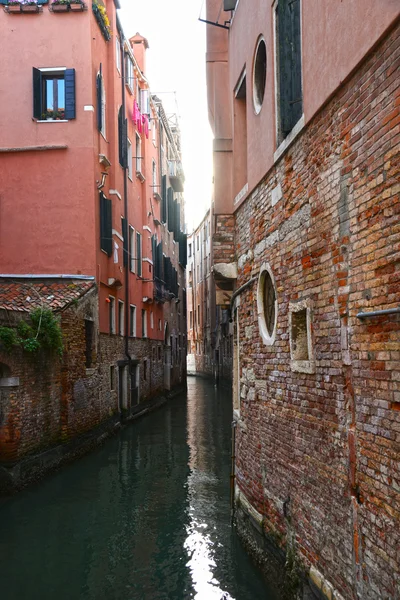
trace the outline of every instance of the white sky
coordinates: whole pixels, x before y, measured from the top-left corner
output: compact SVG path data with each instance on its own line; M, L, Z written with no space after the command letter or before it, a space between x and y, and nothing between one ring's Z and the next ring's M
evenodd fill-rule
M156 94L162 99L166 113L177 113L180 117L180 124L182 140L182 156L185 175L185 195L187 228L189 232L200 222L211 202L212 176L212 135L208 120L205 71L206 25L198 21L202 0L145 0L141 2L134 0L121 0L121 8L119 14L126 37L132 37L137 31L148 40L149 44L146 60L147 64L146 75L150 83L151 92ZM176 92L176 94L163 92Z

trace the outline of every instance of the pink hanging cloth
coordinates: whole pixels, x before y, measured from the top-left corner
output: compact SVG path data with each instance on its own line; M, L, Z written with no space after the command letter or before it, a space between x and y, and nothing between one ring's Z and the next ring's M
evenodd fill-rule
M135 125L136 125L138 120L138 113L139 111L138 106L136 101L135 99L133 105L132 120Z

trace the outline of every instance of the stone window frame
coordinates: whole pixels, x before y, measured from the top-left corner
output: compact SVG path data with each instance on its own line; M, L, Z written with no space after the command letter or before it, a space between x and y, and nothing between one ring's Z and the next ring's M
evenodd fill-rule
M312 329L312 310L313 306L310 298L309 298L294 302L289 302L289 334L290 356L290 366L292 371L311 374L315 372L315 362L314 347ZM293 359L292 321L292 314L305 310L306 310L307 342L309 360L297 360Z
M278 297L276 284L274 275L269 263L263 263L260 269L257 290L257 311L258 323L260 335L265 345L270 346L274 344L276 337L278 314ZM269 334L265 318L264 309L264 285L265 275L269 273L275 292L275 320L272 335Z

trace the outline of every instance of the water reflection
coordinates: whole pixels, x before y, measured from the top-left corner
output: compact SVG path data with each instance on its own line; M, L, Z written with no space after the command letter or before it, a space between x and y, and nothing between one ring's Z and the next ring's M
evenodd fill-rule
M94 453L69 466L41 483L0 504L0 558L1 600L177 600L193 598L200 600L226 599L245 600L270 599L263 581L243 550L230 526L229 495L230 433L231 409L230 397L218 392L207 382L191 379L187 397L176 398L163 408L129 427Z

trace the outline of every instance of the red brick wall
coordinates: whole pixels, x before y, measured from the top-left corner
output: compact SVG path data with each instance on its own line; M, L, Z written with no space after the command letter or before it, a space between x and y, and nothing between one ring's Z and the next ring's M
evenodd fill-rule
M252 504L265 518L264 527L283 546L289 533L295 536L297 552L306 566L314 565L345 598L398 598L400 530L400 315L361 320L355 314L398 306L400 297L400 151L400 45L397 27L309 125L236 213L236 250L239 261L238 287L259 273L260 265L268 261L276 281L278 312L276 341L269 347L261 340L257 320L256 283L242 293L240 300L241 415L237 431L237 484ZM316 367L313 374L291 371L289 340L289 302L309 300ZM276 203L271 202L271 192L279 183L283 197Z

